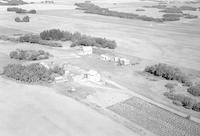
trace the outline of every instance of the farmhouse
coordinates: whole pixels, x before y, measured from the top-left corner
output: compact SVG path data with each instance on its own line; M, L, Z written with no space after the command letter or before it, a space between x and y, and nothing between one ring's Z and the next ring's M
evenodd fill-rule
M122 65L130 65L130 60L129 60L125 58L120 58L119 60L119 64Z
M93 70L88 71L85 75L84 73L84 78L86 78L91 81L95 82L99 82L101 80L101 76L100 75L97 71Z
M109 55L102 54L101 56L101 60L108 61L112 61L113 57Z
M91 55L93 52L93 48L90 46L82 46L81 49L80 55Z

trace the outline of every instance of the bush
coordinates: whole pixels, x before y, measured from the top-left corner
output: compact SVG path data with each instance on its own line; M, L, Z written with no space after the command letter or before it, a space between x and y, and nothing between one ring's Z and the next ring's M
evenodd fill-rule
M145 68L145 72L151 73L152 74L156 76L160 76L168 80L176 80L182 83L183 83L188 86L192 84L186 75L181 72L180 69L172 67L173 66L169 66L165 64L161 64L162 63L152 66L149 67L149 66Z
M195 103L192 108L192 110L199 112L200 112L200 101L199 103Z
M173 99L173 104L178 106L182 106L182 103L180 101L174 100Z
M168 89L171 90L173 90L176 85L177 84L172 83L168 83L164 86Z
M22 60L35 60L48 59L50 55L49 53L42 50L37 51L33 50L22 50L18 49L15 51L10 52L10 58Z
M181 11L182 10L178 8L174 6L175 7L167 8L166 8L160 11L160 12L171 13L184 13Z
M163 20L166 21L177 21L181 19L179 18L183 16L179 14L164 14L163 16Z
M28 13L35 14L36 14L36 10L32 10L28 11Z
M169 99L174 100L172 101L177 101L181 102L182 106L188 109L191 109L195 103L195 100L187 96L180 94L175 94L167 92L165 92L164 95L165 96Z
M181 6L180 9L181 10L183 11L184 10L196 11L197 9L197 8L189 6Z
M61 75L61 76L65 74L65 70L62 68L58 66L56 66L51 69L50 70L51 72L57 74Z
M9 12L24 13L36 14L36 10L29 10L29 11L21 8L13 7L8 7L7 10Z
M187 14L183 14L183 17L187 19L194 19L199 17L196 15Z
M200 85L194 85L196 86L192 86L187 89L187 91L191 94L195 96L200 96Z
M45 82L49 82L54 80L51 76L52 73L45 67L42 65L38 63L33 63L35 64L29 64L31 65L24 66L20 64L10 64L5 67L4 68L3 74L8 77L17 80L30 83Z
M23 17L22 21L25 22L29 22L30 21L30 17L28 16L24 16L26 17Z
M29 22L30 21L30 17L29 16L25 16L25 18L24 16L22 20L18 17L15 18L15 21L18 22Z
M22 22L20 18L18 17L16 17L15 20L15 22Z
M136 11L145 11L145 9L136 9Z

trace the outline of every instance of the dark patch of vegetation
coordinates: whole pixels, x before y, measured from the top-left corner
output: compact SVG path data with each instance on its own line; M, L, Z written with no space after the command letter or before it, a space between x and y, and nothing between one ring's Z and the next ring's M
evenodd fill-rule
M173 91L176 85L177 87L177 84L173 83L168 83L164 86L171 91L172 89Z
M7 8L7 11L10 12L23 13L36 14L36 10L27 10L20 8L14 7L11 7Z
M196 15L187 14L183 14L183 17L187 19L195 19L199 17Z
M15 22L29 22L30 21L30 17L28 16L26 16L21 19L18 17L15 18Z
M158 5L148 6L142 6L146 8L151 8L164 9L168 6L164 5L160 5L162 4Z
M181 103L184 108L191 109L193 108L193 105L197 102L195 100L189 97L182 94L176 94L168 92L165 92L164 95L165 96L169 99L174 100L172 101L177 101L181 102Z
M59 43L46 40L43 40L39 37L41 36L36 35L29 34L19 37L19 42L26 42L31 43L44 45L52 47L62 47L62 44Z
M50 55L49 53L42 50L34 51L36 50L25 50L17 49L14 51L10 52L10 58L21 60L36 60L47 59L51 56Z
M10 41L14 42L18 42L19 40L18 39L14 37L10 37L5 35L1 35L0 38L0 40Z
M5 67L4 68L3 74L8 77L19 81L31 83L46 82L50 82L54 80L51 75L52 74L50 70L49 70L45 67L42 65L38 63L33 63L35 64L32 64L25 66L21 64L10 64Z
M174 7L166 8L160 11L160 12L171 13L183 13L181 9L180 9L175 6Z
M41 64L37 63L33 63L28 65L16 64L10 64L5 67L4 67L3 71L3 75L5 75L7 77L20 81L30 83L36 83L47 82L51 82L55 80L55 76L53 75L60 75L60 76L64 75L65 72L64 69L57 66L54 67L49 69L50 68L47 68Z
M173 99L173 104L177 106L182 106L182 103L180 101L174 100Z
M145 11L145 9L136 9L136 11Z
M188 92L194 96L200 96L200 85L194 85L196 86L192 86L187 89Z
M97 14L99 15L110 16L122 18L131 19L136 19L145 21L162 22L163 22L163 19L161 18L156 18L145 16L141 16L137 14L129 13L114 11L110 10L106 8L102 8L90 2L85 2L83 3L75 3L75 4L78 8L76 9L83 10L84 10L84 13Z
M200 112L200 101L199 103L195 103L192 108L192 110L199 112Z
M146 72L153 74L153 75L162 77L168 80L176 80L182 83L187 86L191 86L192 84L187 76L183 73L182 72L180 69L164 64L160 64L162 63L155 65L146 67L145 69L145 73Z
M181 19L179 18L183 16L180 14L164 14L163 16L163 20L166 21L177 21Z
M29 3L22 1L24 0L4 0L4 2L0 2L0 5L6 5L4 6L9 5L15 6L18 5L28 4Z
M51 73L54 73L62 76L63 75L65 74L65 70L62 68L58 66L56 66L50 69Z
M197 8L189 6L181 6L179 9L183 11L185 10L196 11L197 9Z
M40 35L41 39L46 40L60 40L64 38L64 31L62 31L58 29L52 29L50 30L46 30L40 33Z
M115 49L116 47L117 46L115 41L110 40L103 38L87 36L88 35L82 35L82 34L77 32L73 33L68 32L66 31L62 31L58 29L52 29L50 30L46 30L40 33L40 35L41 39L48 40L57 40L68 41L72 41L72 43L71 47L78 46L91 46L100 47L104 48Z

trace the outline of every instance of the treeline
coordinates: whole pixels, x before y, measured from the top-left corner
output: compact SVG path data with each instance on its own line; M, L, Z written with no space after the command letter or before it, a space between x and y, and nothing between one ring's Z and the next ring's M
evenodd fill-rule
M90 2L85 2L83 3L75 3L75 4L78 8L76 9L83 10L84 10L85 13L95 14L107 16L111 16L116 17L130 19L136 19L146 21L161 22L165 21L161 18L157 18L149 17L144 15L140 15L131 13L127 13L123 12L113 11L106 8L102 8Z
M6 0L8 1L0 2L0 5L10 5L14 6L19 5L27 4L29 3L22 1L24 0Z
M173 100L173 104L174 104L178 106L182 106L187 109L191 109L195 111L200 112L200 102L196 102L196 100L182 94L176 94L168 92L166 92L165 91L164 96L166 96L168 99Z
M93 46L100 47L104 48L115 49L117 45L115 41L104 38L97 37L93 37L81 34L82 33L77 32L73 33L66 31L62 31L58 29L53 29L49 30L46 30L40 33L40 35L41 39L46 40L57 40L68 41L72 41L72 43L71 47L78 46Z
M34 63L29 65L15 64L10 64L5 67L4 66L3 75L5 75L7 77L20 81L30 83L50 82L54 81L55 79L54 74L57 74L62 75L66 72L61 68L59 67L55 67L51 69L46 68L46 67L41 64L37 63Z
M21 19L18 17L15 18L15 22L30 22L30 17L28 16L26 16Z
M42 50L37 50L39 51L33 50L25 50L17 49L14 51L10 52L10 58L14 59L23 60L36 60L47 59L51 56L50 55L49 53Z
M170 66L166 64L160 64L162 63L155 65L151 66L147 66L145 69L145 72L147 72L156 76L159 76L164 78L168 80L175 80L180 82L187 86L191 86L192 84L192 83L189 79L180 69Z
M21 42L25 42L37 44L48 46L53 47L62 47L62 44L60 43L50 41L46 40L43 40L39 37L41 36L29 34L26 34L26 35L19 37L18 41Z
M7 8L7 11L10 12L23 13L36 14L36 10L26 10L21 8L15 7L11 7Z

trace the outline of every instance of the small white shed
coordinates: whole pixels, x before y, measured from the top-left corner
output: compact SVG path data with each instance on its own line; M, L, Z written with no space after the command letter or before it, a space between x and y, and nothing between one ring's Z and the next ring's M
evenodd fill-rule
M83 55L91 55L93 52L93 48L90 46L83 46L82 45L80 54Z
M95 82L99 82L101 80L101 76L100 75L97 71L93 70L88 71L85 75L85 79L86 77L87 79L92 81Z

